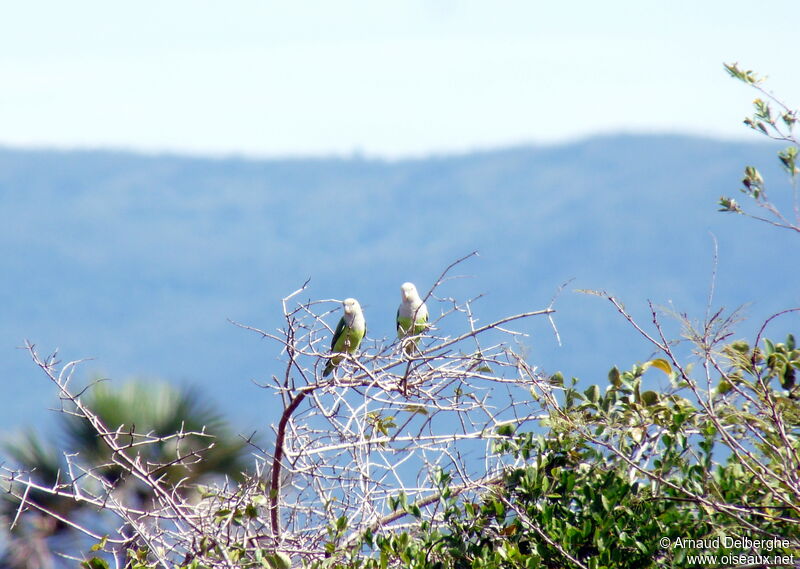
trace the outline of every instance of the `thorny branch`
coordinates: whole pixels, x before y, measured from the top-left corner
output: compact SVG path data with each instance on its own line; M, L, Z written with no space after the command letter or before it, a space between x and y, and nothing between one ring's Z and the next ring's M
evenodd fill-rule
M671 366L670 388L657 395L657 400L677 404L685 398L679 394L688 392L686 404L698 409L692 424L698 426L682 431L689 436L699 436L702 425L712 426L718 441L759 484L769 496L764 507L736 503L716 495L694 491L691 487L677 483L651 464L654 457L659 456L664 437L672 436L668 426L648 416L646 410L636 410L636 418L606 417L599 413L587 421L584 414L571 412L546 389L542 389L549 409L562 428L578 435L629 466L631 479L648 480L673 492L676 500L687 500L700 504L708 511L715 511L731 517L744 528L776 538L782 537L768 532L752 522L753 518L796 525L800 511L796 498L800 493L800 455L797 444L800 433L796 424L788 425L784 409L794 401L769 386L759 359L759 349L753 349L749 370L755 381L749 384L737 377L735 363L723 343L730 338L738 312L725 317L722 310L712 311L709 307L704 323L692 324L684 314L681 318L685 337L695 349L694 355L704 375L699 379L693 375L692 366L685 363L685 356L677 352L675 342L668 339L656 308L649 304L652 333L639 323L618 299L605 292L579 291L602 297L610 302L623 317ZM756 336L755 345L760 343L767 325L777 317L800 310L787 309L767 319ZM782 462L779 468L769 464L767 453L757 450L758 445L768 453L773 449ZM639 442L633 446L629 444L633 429L639 429ZM716 386L724 380L726 388L721 390Z
M273 332L233 322L273 342L279 349L283 370L260 387L270 390L282 404L275 425L274 449L257 449L255 473L245 483L206 488L170 487L159 474L166 464L151 464L142 459L145 447L165 440L136 433L131 426L109 430L69 384L79 362L70 362L59 369L56 357L41 358L32 344L27 346L33 360L59 389L63 412L86 419L110 451L112 463L147 487L153 498L145 507L133 507L102 474L102 468L73 458L59 483L51 487L38 484L33 474L7 471L5 477L22 513L29 508L43 509L28 494L35 491L89 503L119 519L117 534L104 539L104 546L118 561L134 537L164 569L195 559L210 567L237 568L237 558L269 550L304 562L324 557L335 520L347 519L346 534L336 541L341 545L354 544L367 530L375 532L405 526L404 513L393 510L392 501L403 495L423 508L435 508L438 497L433 475L443 469L454 473L453 488L457 494L478 496L512 458L491 453L499 426L536 424L543 416L530 409L531 376L520 373L522 359L511 350L509 341L521 335L507 326L520 320L544 316L552 323L553 301L543 310L528 311L486 323L480 322L473 305L477 299L459 301L441 293L453 269L475 252L448 265L425 296L432 318L414 350L406 350L399 339L366 339L357 354L346 355L330 377L323 377L332 328L328 320L337 317L338 300L298 300L308 289L308 282L282 300L283 327ZM203 458L203 448L176 455L169 465L184 464ZM205 433L175 433L176 440ZM94 540L101 535L76 525Z
M322 556L327 527L343 514L349 522L349 542L366 530L387 527L402 517L391 511L390 501L402 493L424 504L434 490L429 476L438 468L453 468L462 473L461 492L475 489L500 470L499 461L484 471L474 470L475 459L465 463L465 453L490 455L487 445L495 438L494 430L505 421L532 422L542 417L517 410L526 404L529 385L520 382L516 360L507 346L496 339L517 334L502 327L515 320L553 314L554 308L522 313L479 326L472 310L472 300L464 303L436 296L439 287L450 279L449 272L473 253L449 265L424 298L442 309L416 350L408 354L399 341L377 342L354 356L346 355L333 376L323 379L320 372L328 354L321 339L332 330L321 318L330 312L314 312L323 301L288 304L304 290L303 286L283 301L285 326L279 334L242 326L278 342L291 361L281 377L275 376L268 387L278 392L285 404L276 431L275 453L267 453L271 471L270 494L270 528L275 547L284 548L291 543L303 543L310 553ZM465 325L452 325L455 318L466 319ZM478 340L484 337L491 341L485 345Z

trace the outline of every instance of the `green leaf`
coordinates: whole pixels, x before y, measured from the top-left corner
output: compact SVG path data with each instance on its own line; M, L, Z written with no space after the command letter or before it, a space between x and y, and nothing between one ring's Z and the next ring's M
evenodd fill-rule
M757 169L751 166L747 166L745 169L745 175L742 182L745 187L744 192L756 199L760 198L764 188L764 181ZM756 128L753 124L749 124L752 128Z
M651 406L657 404L659 401L659 394L654 391L649 390L642 393L641 396L642 402L647 406Z
M744 82L745 84L754 85L759 83L763 80L757 76L753 70L742 70L738 67L738 63L726 64L724 66L728 73L733 77Z
M620 371L615 365L608 373L608 379L612 386L618 388L621 386Z
M757 98L752 102L756 110L756 116L768 122L772 123L772 114L770 105L766 102L759 98Z
M796 164L796 161L798 153L797 147L791 146L778 153L778 156L786 172L793 176L800 173Z
M515 429L514 425L506 424L501 426L497 428L497 433L499 436L510 437L514 435Z
M720 209L718 211L722 212L739 213L743 212L741 208L737 202L733 199L722 195L719 199L718 204L720 205Z
M404 406L404 410L413 414L429 415L429 411L422 405L416 404L407 404Z
M348 522L347 518L344 516L340 516L336 521L336 529L341 532L347 528Z
M232 514L232 510L228 508L222 508L224 509L217 510L214 515L215 515L215 523L221 523L227 519Z
M657 358L646 362L642 365L643 371L645 371L651 367L653 367L660 370L668 376L672 375L672 369L669 363L666 359L661 358Z
M275 553L270 555L265 556L265 560L268 564L271 569L291 569L291 558L285 554L280 552Z
M106 561L98 557L94 557L90 559L81 563L81 567L88 569L109 569L109 565Z
M104 549L107 543L108 537L107 535L104 535L98 543L93 545L90 549L90 551L99 551Z

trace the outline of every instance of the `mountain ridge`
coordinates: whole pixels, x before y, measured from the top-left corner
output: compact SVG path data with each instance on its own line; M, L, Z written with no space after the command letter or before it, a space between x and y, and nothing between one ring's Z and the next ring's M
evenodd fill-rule
M139 155L113 151L41 152L0 148L0 205L7 221L0 230L1 296L12 299L0 320L0 370L19 397L7 405L0 428L8 428L42 408L42 399L53 399L52 389L16 347L27 337L47 350L60 344L65 360L94 356L83 373L105 373L114 378L156 376L200 384L229 411L237 410L249 423L262 417L259 406L269 402L249 380L264 380L275 367L279 351L227 324L228 318L271 329L279 325L279 300L311 277L310 295L317 298L359 297L366 309L372 337L391 336L399 284L410 279L425 291L446 265L472 250L482 254L458 270L475 276L448 283L448 292L461 297L487 293L478 305L483 319L545 306L561 284L575 278L559 299L556 317L565 346L559 349L545 321L527 325L532 359L546 370L581 376L602 376L611 365L627 366L649 355L614 313L594 298L572 293L573 288L607 289L647 316L646 298L695 314L704 310L714 257L713 232L719 244L717 300L729 307L755 301L749 311L755 320L800 300L791 282L799 271L785 260L791 236L742 218L716 212L719 194L735 195L744 165L755 163L773 185L781 184L773 145L709 140L675 135L635 136L619 135L554 146L523 146L455 156L396 161L336 158L253 160ZM780 267L786 276L777 280L764 267Z

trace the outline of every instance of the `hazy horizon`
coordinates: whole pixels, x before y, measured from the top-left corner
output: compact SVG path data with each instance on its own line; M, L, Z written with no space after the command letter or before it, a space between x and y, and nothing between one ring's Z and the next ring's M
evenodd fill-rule
M456 158L529 149L556 149L603 139L613 140L621 138L673 138L688 139L721 143L768 145L780 144L780 142L767 139L743 125L741 136L705 135L674 131L612 131L586 134L567 139L538 142L534 140L502 143L492 146L448 150L432 151L427 153L402 155L387 155L365 152L359 149L343 153L250 154L241 152L219 153L184 150L161 150L119 146L96 146L16 145L0 143L0 150L28 152L123 154L145 158L172 158L194 160L237 160L259 162L318 160L360 160L393 163Z
M599 134L668 132L722 138L749 136L741 123L755 93L726 76L722 63L735 62L769 77L768 87L791 102L800 90L800 76L794 72L794 35L777 30L773 18L753 14L752 3L742 0L648 4L628 0L607 4L585 3L580 5L510 1L500 7L472 1L418 0L400 4L377 4L361 0L293 4L240 0L222 5L207 1L144 2L126 5L80 0L67 5L48 0L10 5L4 14L0 46L0 72L5 80L0 99L0 144L26 147L113 148L207 156L236 155L271 157L362 154L387 158L452 153L528 143L570 142ZM770 3L770 13L792 13L795 5L788 0Z

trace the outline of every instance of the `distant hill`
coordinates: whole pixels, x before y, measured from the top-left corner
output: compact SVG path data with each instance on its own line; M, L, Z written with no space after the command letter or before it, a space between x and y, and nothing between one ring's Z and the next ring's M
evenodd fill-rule
M263 381L279 368L275 347L227 323L227 317L267 329L279 326L279 299L311 277L310 296L326 298L358 297L364 305L373 338L392 334L399 284L410 279L425 290L447 264L474 249L481 253L458 270L475 278L448 282L448 291L461 296L488 293L477 305L484 318L546 306L559 285L573 278L555 308L563 345L559 349L545 321L528 325L530 358L542 368L599 381L611 365L627 366L648 357L649 351L602 299L571 292L581 288L604 289L621 297L634 313L646 316L646 299L702 317L711 280L714 234L720 246L715 303L731 307L752 302L743 334L769 313L800 302L797 236L716 211L720 194L735 194L745 164L756 164L778 181L773 147L675 136L617 136L547 147L523 147L414 160L316 159L269 160L211 159L95 151L68 152L0 149L0 299L0 372L11 396L0 403L0 429L42 419L55 401L54 390L18 348L27 337L46 351L60 346L63 360L96 357L82 366L86 377L99 373L115 379L141 375L198 384L237 416L243 430L264 429L264 410L272 409L271 399L249 380ZM776 330L799 330L798 317L778 322Z

